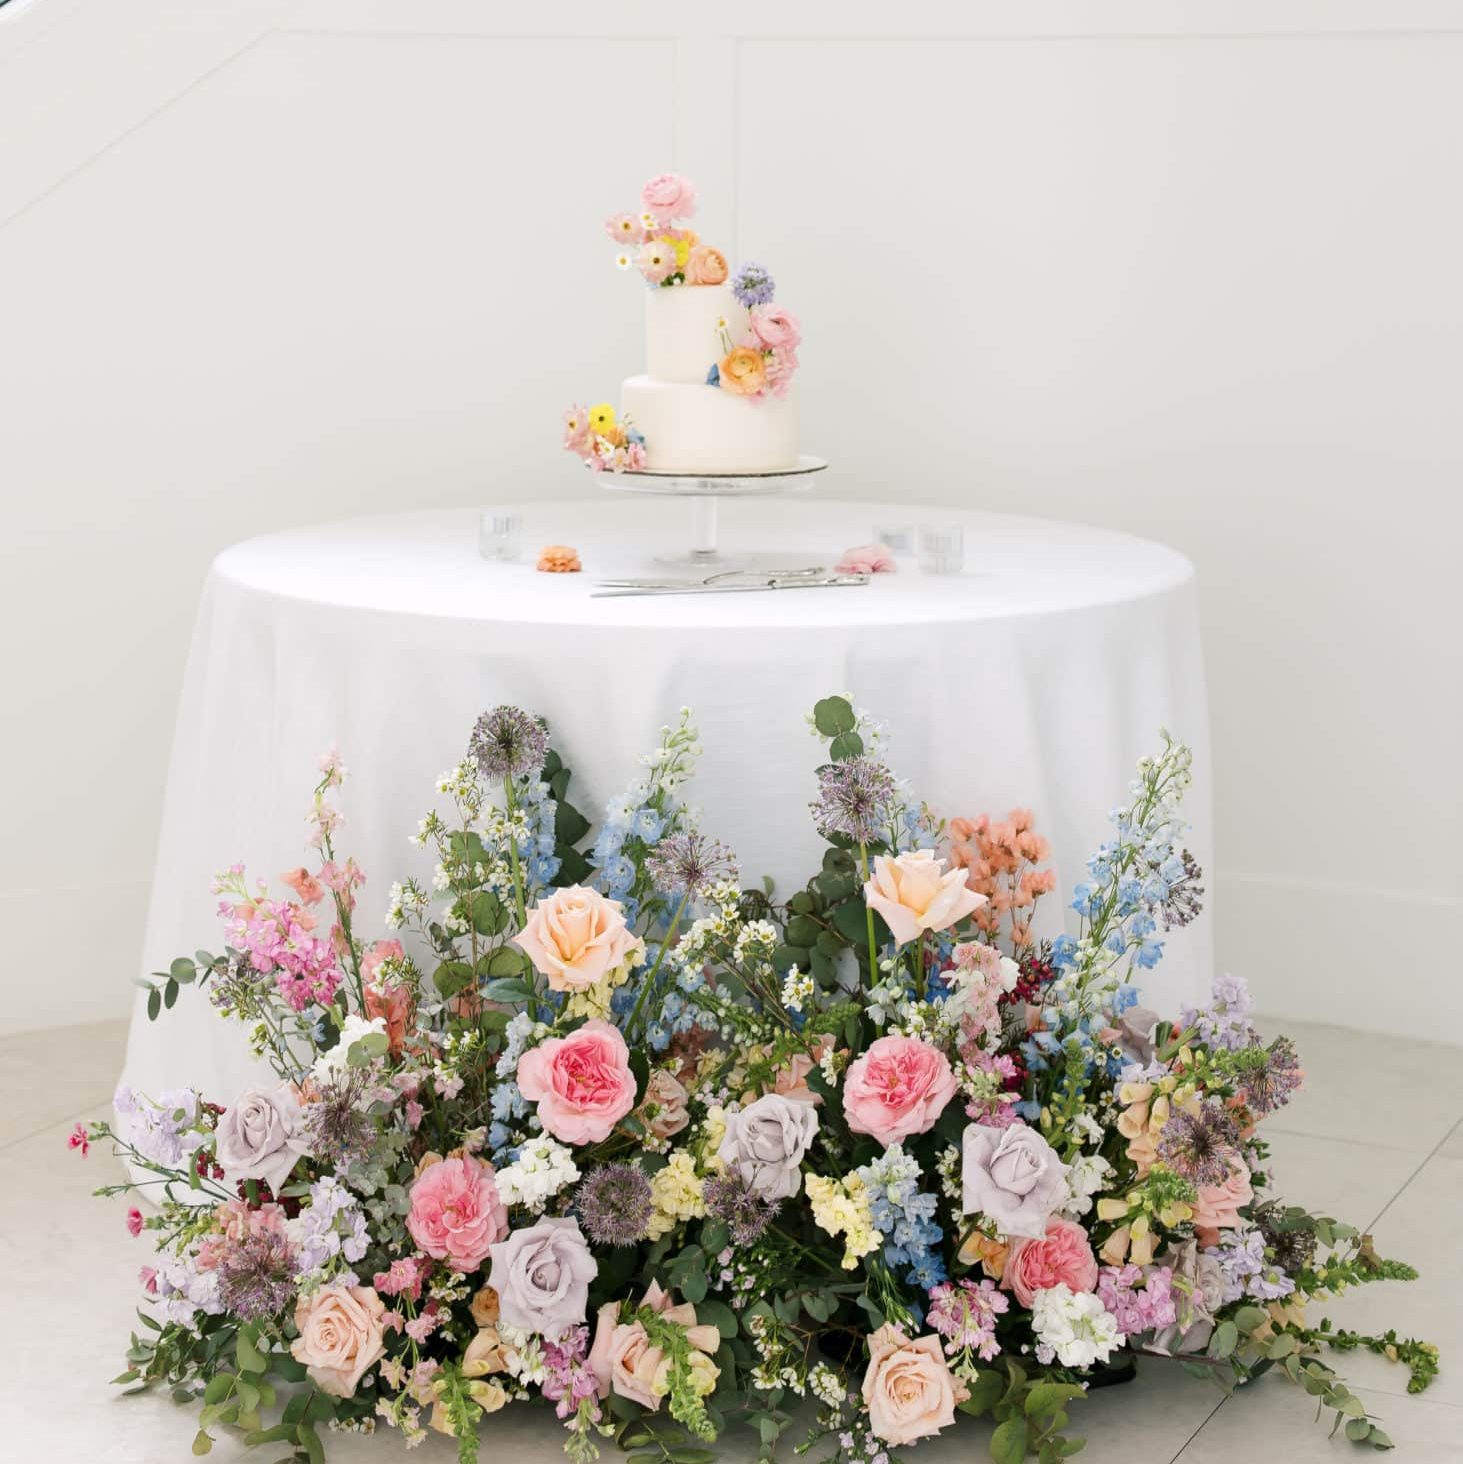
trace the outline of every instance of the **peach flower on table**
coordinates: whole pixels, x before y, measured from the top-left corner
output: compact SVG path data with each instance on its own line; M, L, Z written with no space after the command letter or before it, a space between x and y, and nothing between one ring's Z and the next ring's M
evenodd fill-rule
M869 1361L861 1387L872 1432L884 1442L898 1447L935 1434L954 1423L956 1406L969 1396L967 1388L948 1370L940 1337L931 1334L913 1340L895 1326L887 1323L869 1338Z
M865 901L883 919L898 946L919 939L926 932L940 932L957 924L985 905L985 897L968 888L963 869L949 869L928 849L904 852L896 857L878 855L873 862L873 872L864 887Z
M525 1098L537 1104L538 1116L546 1132L569 1145L601 1142L635 1105L636 1081L630 1069L628 1048L619 1029L595 1017L564 1038L551 1038L522 1054L517 1065L517 1081Z
M869 1134L885 1146L930 1130L958 1090L958 1084L945 1053L925 1042L908 1036L887 1036L878 1039L849 1066L843 1086L843 1108L848 1127L855 1132Z
M321 1287L298 1301L294 1319L300 1335L290 1344L293 1358L306 1366L309 1378L324 1392L343 1398L352 1398L365 1372L384 1356L383 1321L386 1306L373 1288L334 1283Z
M1023 1306L1030 1308L1037 1291L1065 1284L1072 1292L1090 1292L1096 1289L1100 1270L1084 1228L1073 1221L1057 1218L1049 1221L1041 1238L1018 1237L1011 1240L1006 1257L1001 1285L1012 1292Z
M684 269L686 283L690 285L711 286L723 283L728 277L728 263L722 252L710 246L698 244L690 249Z
M893 552L885 544L867 544L846 549L835 566L835 571L840 574L864 573L868 574L897 572L897 567Z
M624 967L640 949L639 941L630 930L621 904L588 887L573 885L559 889L533 906L523 930L513 938L554 992L585 991Z

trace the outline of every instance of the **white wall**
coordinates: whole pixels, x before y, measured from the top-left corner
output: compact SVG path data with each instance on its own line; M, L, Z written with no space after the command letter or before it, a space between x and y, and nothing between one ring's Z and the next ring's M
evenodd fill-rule
M1234 0L1230 3L746 3L722 9L622 3L498 7L481 0L19 0L0 9L0 608L6 629L0 906L8 957L1 1030L124 1012L138 946L174 705L193 605L211 554L248 532L366 510L584 491L555 439L561 402L615 383L639 359L638 296L608 269L597 221L664 165L696 176L707 201L704 232L770 264L805 321L805 438L836 459L839 494L951 502L1088 520L1162 538L1191 554L1201 571L1216 756L1219 960L1252 975L1266 1008L1425 1034L1463 1034L1455 937L1460 903L1459 395L1463 340L1463 12L1442 0Z

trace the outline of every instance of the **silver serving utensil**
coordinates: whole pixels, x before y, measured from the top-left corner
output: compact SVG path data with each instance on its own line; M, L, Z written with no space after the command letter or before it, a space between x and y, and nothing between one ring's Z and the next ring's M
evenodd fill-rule
M749 579L761 586L770 576L787 581L817 578L829 573L824 565L775 571L740 569L725 570L705 577L606 578L595 581L596 588L614 589L667 590L710 588Z
M722 593L736 593L815 588L854 587L865 585L870 581L866 573L852 574L823 574L816 578L803 575L786 576L772 573L756 580L712 583L701 581L691 581L673 585L651 585L615 588L598 588L591 592L594 598Z

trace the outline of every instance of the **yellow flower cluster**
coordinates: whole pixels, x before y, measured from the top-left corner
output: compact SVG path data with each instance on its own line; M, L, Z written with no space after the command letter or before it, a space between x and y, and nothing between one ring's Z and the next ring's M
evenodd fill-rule
M857 1175L849 1175L841 1181L809 1173L806 1178L807 1191L817 1225L832 1236L843 1236L845 1249L841 1267L850 1270L856 1269L859 1258L879 1248L883 1238L873 1223L865 1185Z
M1117 1122L1118 1131L1128 1141L1127 1156L1137 1167L1140 1178L1145 1177L1156 1161L1158 1139L1174 1108L1194 1111L1201 1100L1193 1084L1182 1084L1170 1073L1156 1083L1131 1082L1120 1085L1117 1096L1124 1109Z
M706 1213L703 1182L697 1172L694 1158L687 1150L679 1150L672 1154L667 1165L651 1177L652 1201L654 1208L648 1227L650 1237L654 1239L670 1232L677 1224L704 1217Z
M566 1001L564 1011L569 1018L582 1017L608 1020L611 1000L614 991L627 980L633 968L644 962L645 948L643 942L637 941L622 963L590 987L572 992Z

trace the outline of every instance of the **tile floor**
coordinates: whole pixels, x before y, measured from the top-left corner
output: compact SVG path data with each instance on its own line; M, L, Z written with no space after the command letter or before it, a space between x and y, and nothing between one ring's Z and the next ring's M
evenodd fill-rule
M93 1200L89 1190L120 1172L113 1158L96 1148L85 1162L63 1144L75 1119L103 1115L121 1060L125 1027L108 1023L0 1039L0 1151L7 1183L0 1187L0 1243L8 1318L0 1340L0 1459L92 1464L169 1464L190 1458L194 1414L161 1396L122 1397L106 1383L120 1368L145 1244L126 1235L122 1202ZM1340 1358L1341 1370L1396 1439L1398 1464L1463 1462L1463 1252L1456 1221L1463 1208L1463 1048L1387 1039L1330 1027L1288 1023L1308 1068L1307 1090L1269 1128L1292 1197L1373 1230L1381 1252L1409 1259L1424 1274L1420 1283L1366 1288L1329 1307L1332 1317L1365 1330L1391 1326L1435 1340L1444 1350L1443 1371L1423 1398L1405 1395L1406 1373L1370 1356ZM1329 1439L1303 1398L1273 1374L1230 1399L1167 1364L1147 1364L1135 1384L1098 1392L1073 1412L1090 1441L1081 1458L1093 1464L1293 1464L1361 1458L1349 1443ZM543 1414L509 1412L497 1420L483 1459L548 1464L563 1459L555 1426ZM958 1430L910 1455L921 1464L984 1460L986 1426L966 1420ZM404 1457L393 1437L339 1439L329 1455L336 1464L378 1464ZM211 1457L225 1464L248 1458L266 1464L275 1456L221 1435ZM410 1457L422 1464L444 1464L455 1456L450 1441L435 1437ZM750 1460L755 1451L733 1439L723 1449L729 1461Z

